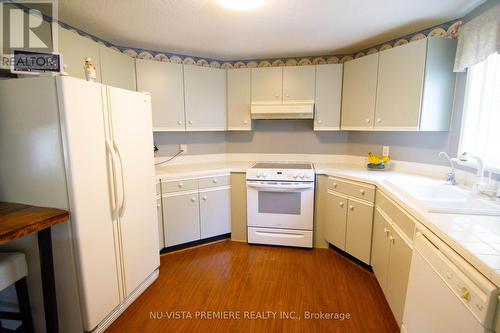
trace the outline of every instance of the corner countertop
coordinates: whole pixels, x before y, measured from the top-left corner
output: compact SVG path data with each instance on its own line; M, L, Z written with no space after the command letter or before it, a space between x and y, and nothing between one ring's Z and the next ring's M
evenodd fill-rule
M500 217L457 214L446 214L430 213L422 209L413 203L410 198L399 192L387 184L387 181L394 181L405 182L409 184L421 181L435 181L436 178L397 171L370 171L359 164L318 162L314 164L316 174L346 178L375 185L403 208L419 222L448 245L498 287L500 287ZM206 163L189 163L165 166L156 168L157 179L174 179L206 176L223 173L243 173L255 162L247 161L221 161Z

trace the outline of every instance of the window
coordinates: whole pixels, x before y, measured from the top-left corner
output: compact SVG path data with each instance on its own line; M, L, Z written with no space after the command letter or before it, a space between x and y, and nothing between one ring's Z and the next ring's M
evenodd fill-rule
M462 128L460 141L459 152L466 152L472 155L476 155L481 157L485 165L491 168L500 169L500 55L496 53L491 55L484 61L469 68L468 72Z

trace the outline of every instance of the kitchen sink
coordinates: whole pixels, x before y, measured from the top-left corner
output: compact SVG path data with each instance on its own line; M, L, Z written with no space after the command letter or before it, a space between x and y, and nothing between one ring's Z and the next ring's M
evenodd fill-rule
M455 185L446 185L443 181L433 180L417 182L389 181L386 179L385 183L393 189L400 193L405 195L415 204L426 211L436 213L483 215L500 216L500 204L491 199L481 196L473 195L471 191L462 188Z

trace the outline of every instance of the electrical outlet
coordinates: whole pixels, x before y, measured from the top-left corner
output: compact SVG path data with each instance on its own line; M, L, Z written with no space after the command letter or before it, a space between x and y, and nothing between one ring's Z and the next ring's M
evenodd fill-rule
M187 153L187 145L185 144L180 144L179 146L179 150L182 150L183 154Z
M390 153L390 147L388 146L383 146L383 150L382 155L384 156L388 156L390 155L389 151Z

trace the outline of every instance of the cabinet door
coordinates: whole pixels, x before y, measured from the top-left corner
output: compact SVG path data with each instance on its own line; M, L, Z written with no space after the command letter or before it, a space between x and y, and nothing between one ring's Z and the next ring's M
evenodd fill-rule
M315 95L315 66L307 65L309 66L303 66L283 67L283 102L286 103L313 102Z
M346 240L345 251L355 257L367 264L370 264L371 241L372 237L373 215L373 206L362 202L350 199L348 203L348 212L346 230Z
M340 128L340 119L341 101L343 64L325 64L325 65L316 65L316 81L315 104L314 127L314 131L339 130Z
M389 260L389 241L390 227L389 223L384 216L380 213L378 209L375 209L374 215L372 244L371 261L371 265L375 275L385 295L387 295L387 275Z
M157 210L159 238L159 250L162 250L164 247L165 246L164 241L164 233L163 220L162 203L161 198L159 199L157 199Z
M267 67L263 68L251 68L251 87L252 103L281 104L282 102L282 91L283 71L283 67Z
M378 61L379 54L375 53L344 63L343 91L342 94L342 105L341 128L347 130L360 130L372 128L373 124L375 109L377 83Z
M210 191L200 192L200 221L201 237L202 239L224 234L231 232L230 205L230 189L219 189Z
M185 112L186 114L186 131L224 131L226 127L226 69L221 69L189 65L184 65Z
M325 234L326 240L330 243L343 250L345 250L346 240L346 230L347 208L348 202L347 198L333 192L328 191L327 202L327 206Z
M412 247L401 236L398 231L391 227L390 235L390 251L388 271L387 277L386 298L399 325L401 326L404 310L405 301L412 255Z
M59 45L59 52L61 53L64 66L64 71L68 73L70 76L79 78L85 80L84 63L85 58L89 57L96 68L97 81L101 82L99 49L98 44L91 39L80 35L72 31L59 27L58 41Z
M383 129L408 130L418 130L419 125L426 55L426 50L427 40L423 39L408 44L383 51L379 53L379 62L375 122L375 127Z
M137 91L146 91L151 93L153 124L153 130L158 131L185 131L184 112L184 94L183 69L182 64L169 63L140 59L136 59Z
M185 194L169 196L164 196L163 199L164 225L164 230L165 246L168 247L201 239L200 238L200 229L199 212L198 193L192 193L188 194Z
M127 55L114 50L103 45L99 45L99 49L101 69L101 77L102 83L111 86L129 90L136 90L135 67L135 62L133 58Z
M251 117L250 113L251 95L251 70L248 68L240 68L236 69L231 69L227 70L227 109L228 115L227 119L228 125L228 130L251 130Z

